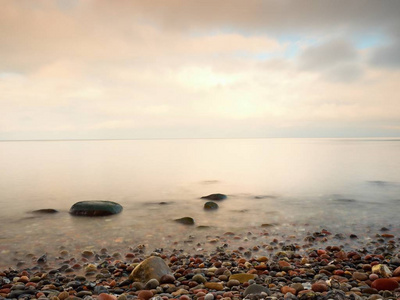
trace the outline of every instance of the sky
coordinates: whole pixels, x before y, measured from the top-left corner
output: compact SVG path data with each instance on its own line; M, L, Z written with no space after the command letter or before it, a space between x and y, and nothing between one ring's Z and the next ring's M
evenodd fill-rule
M400 0L339 0L211 0L194 1L190 0L1 0L0 21L0 140L196 138L400 137Z

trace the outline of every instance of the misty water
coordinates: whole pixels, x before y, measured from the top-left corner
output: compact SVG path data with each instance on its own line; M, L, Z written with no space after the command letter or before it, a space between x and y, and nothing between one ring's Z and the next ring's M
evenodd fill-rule
M218 237L228 231L238 234L262 229L277 233L298 234L312 230L328 229L333 232L363 234L367 232L375 233L385 226L395 234L399 232L400 176L400 139L198 139L194 140L117 140L83 141L38 141L0 142L0 266L10 264L10 257L19 253L33 253L37 255L64 247L74 252L101 246L118 250L142 244L150 247L193 247L206 247L205 241ZM120 203L124 208L122 213L116 216L92 218L71 216L68 212L73 203L84 200L110 200ZM225 193L229 198L219 202L219 210L206 212L203 208L205 201L199 197L212 193ZM186 216L194 217L195 226L184 226L172 220ZM59 210L57 214L41 215L31 214L32 210L51 208ZM270 223L270 228L261 226Z

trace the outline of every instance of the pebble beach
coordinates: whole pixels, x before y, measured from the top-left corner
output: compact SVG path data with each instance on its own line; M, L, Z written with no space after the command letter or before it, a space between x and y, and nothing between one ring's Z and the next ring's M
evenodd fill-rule
M317 231L305 231L291 236L290 231L295 232L295 227L277 228L265 225L242 232L225 232L220 235L198 237L191 235L187 237L170 236L170 245L165 248L152 248L145 244L121 245L116 250L111 240L110 247L96 248L95 245L88 250L68 249L62 246L58 247L57 252L35 253L29 253L14 259L14 266L0 270L0 299L50 299L54 300L75 299L123 300L128 299L178 299L182 300L195 299L202 300L225 299L372 299L400 299L400 259L398 244L400 239L388 228L371 228L365 232L353 233L330 232L328 228ZM142 262L157 256L166 266L149 267L150 272L165 267L165 274L157 274L153 276L133 279L132 274Z

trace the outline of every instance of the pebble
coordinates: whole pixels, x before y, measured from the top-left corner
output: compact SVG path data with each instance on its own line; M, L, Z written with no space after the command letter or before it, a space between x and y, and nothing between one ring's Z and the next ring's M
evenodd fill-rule
M263 293L270 294L270 292L268 288L262 285L256 284L251 284L253 285L249 285L245 290L243 294L246 298L247 295L254 294L259 294Z
M117 297L116 296L104 293L102 293L96 298L99 300L117 300Z
M374 288L379 291L386 290L392 291L399 287L399 283L396 280L387 278L379 278L381 279L376 279L376 280L372 282L371 287Z

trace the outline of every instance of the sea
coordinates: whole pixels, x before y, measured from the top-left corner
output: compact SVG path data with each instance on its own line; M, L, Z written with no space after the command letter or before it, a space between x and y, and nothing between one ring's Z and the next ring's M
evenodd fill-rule
M84 250L106 248L111 251L128 252L139 247L151 250L163 248L184 248L195 251L221 246L228 247L230 242L223 238L228 234L238 236L236 246L248 247L263 235L281 235L288 239L323 230L346 236L353 234L361 245L385 229L396 237L400 232L400 138L317 139L176 139L154 140L82 140L50 141L0 141L0 267L9 267L26 263L32 258L65 250L78 253ZM74 203L85 200L110 200L123 205L123 212L117 215L104 217L75 217L68 213ZM214 211L203 210L205 200L200 198L213 193L227 194L227 199L218 202L219 208ZM191 226L179 224L173 220L191 216L196 222ZM59 210L54 214L36 214L31 211L49 208Z

